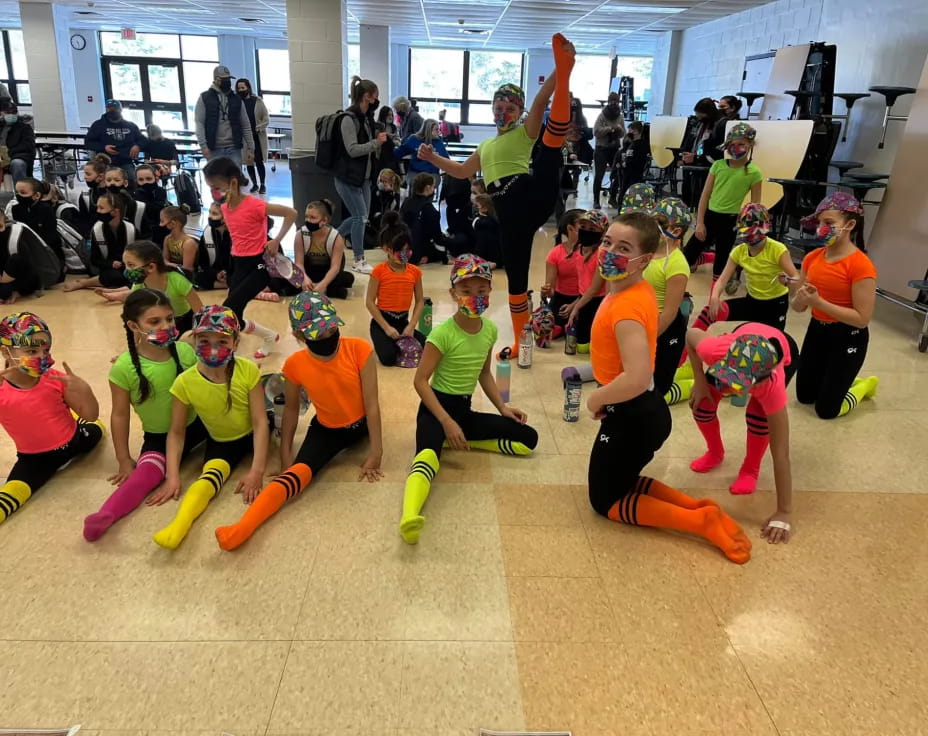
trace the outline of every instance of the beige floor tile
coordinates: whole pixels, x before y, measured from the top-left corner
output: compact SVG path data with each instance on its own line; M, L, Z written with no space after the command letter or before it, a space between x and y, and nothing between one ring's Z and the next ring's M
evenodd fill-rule
M500 539L500 528L495 525L460 525L440 520L433 522L428 517L418 545L412 546L403 544L402 556L405 563L417 572L454 577L483 571L489 574L503 574L503 561ZM397 527L393 527L393 532L400 541Z
M602 579L596 578L511 577L508 581L513 633L516 641L554 642L621 642L627 633L618 628Z
M253 732L266 725L290 642L129 643L1 642L0 647L0 678L5 684L4 720L14 723L81 723L89 729L192 730L220 729L224 723Z
M304 729L352 728L365 730L390 728L396 725L399 714L400 683L403 670L403 645L398 643L376 642L294 642L288 656L268 727L270 731L300 732Z
M588 449L585 455L556 455L541 454L525 458L514 458L492 455L488 457L493 483L516 484L529 484L541 482L552 485L586 483L589 456ZM593 444L591 434L590 446Z
M507 585L500 565L495 574L491 572L475 575L447 575L441 572L434 573L424 572L407 576L408 594L408 605L405 616L406 626L403 638L407 640L442 641L513 641L507 594Z
M514 646L510 643L470 643L406 643L399 723L400 729L419 728L440 730L465 727L472 729L487 727L499 730L511 730L523 727L523 716Z
M586 486L577 486L526 484L508 484L498 483L494 485L497 516L501 525L578 526L581 522L573 496L579 488L586 494Z
M502 526L500 530L506 572L508 576L579 577L594 577L597 573L588 540L583 529L566 527L516 526Z

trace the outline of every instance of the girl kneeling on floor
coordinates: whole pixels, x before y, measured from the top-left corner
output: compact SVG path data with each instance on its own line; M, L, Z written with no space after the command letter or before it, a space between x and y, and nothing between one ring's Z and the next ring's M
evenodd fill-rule
M527 414L504 403L491 371L492 352L497 336L496 324L482 316L489 306L492 272L486 261L466 253L455 260L451 270L451 297L459 304L454 316L434 328L428 338L414 381L415 388L421 399L417 417L416 440L416 456L406 481L400 532L408 544L417 544L425 520L421 512L439 468L439 459L444 443L457 450L479 449L510 455L529 455L537 445L538 433L526 424ZM485 394L500 414L478 413L471 408L472 395L478 381Z
M59 471L79 456L92 450L103 436L103 424L97 419L99 411L98 402L89 385L70 370L67 363L63 363L64 373L50 368L55 362L51 357L51 335L48 325L35 314L28 312L9 314L0 321L0 341L6 366L0 376L0 423L12 439L17 451L17 459L0 490L0 524L6 520Z
M392 366L396 365L399 352L396 342L400 337L414 337L424 346L427 338L415 329L424 307L421 269L408 262L412 254L411 234L396 212L386 212L383 217L384 226L379 235L381 245L388 259L376 266L370 275L366 299L366 305L371 317L370 329L371 339L378 358L383 365ZM409 312L411 305L413 309L411 318Z
M358 480L378 481L382 476L380 468L383 450L376 366L371 346L361 338L340 336L339 327L344 324L327 298L319 292L303 292L292 299L289 308L290 322L294 335L307 348L289 356L281 369L285 379L285 405L281 436L281 467L286 469L264 488L236 524L218 528L215 532L220 548L234 550L252 536L256 529L281 508L286 501L300 494L325 465L341 452L366 438L370 440L369 452L362 464ZM293 441L299 417L302 388L316 410L304 440L294 460Z
M112 400L111 431L118 469L108 480L117 487L97 512L84 519L84 538L95 542L118 520L132 512L165 478L167 436L172 417L171 387L179 374L195 365L196 359L192 346L180 341L170 297L161 291L141 287L126 297L122 317L128 347L111 366L109 377ZM192 409L188 409L183 450L184 456L206 439L206 430ZM131 456L129 448L130 406L142 422L143 442L136 462Z
M686 531L705 537L735 563L746 563L750 558L751 543L737 524L712 501L695 499L641 473L671 433L670 411L663 397L654 388L653 374L656 351L659 312L653 288L642 275L660 245L660 231L654 219L641 212L621 215L607 230L598 254L599 269L610 290L597 313L593 326L591 357L594 375L600 386L590 394L587 405L593 416L601 421L590 457L588 477L590 503L596 512L616 522Z
M260 371L253 361L233 355L239 341L240 325L234 312L228 307L211 305L200 309L194 318L193 334L197 364L177 376L171 388L173 398L171 423L167 441L166 478L160 489L152 496L151 505L159 505L180 496L180 464L184 449L189 413L192 407L206 428L205 462L200 477L187 489L172 522L154 535L154 542L168 549L177 548L208 504L219 492L238 463L252 450L253 456L251 468L238 484L237 492L242 492L245 503L251 503L262 487L268 447L269 429Z

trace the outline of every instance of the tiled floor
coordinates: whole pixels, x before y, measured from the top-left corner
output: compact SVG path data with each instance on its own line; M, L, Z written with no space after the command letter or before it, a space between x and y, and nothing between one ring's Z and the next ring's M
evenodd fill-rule
M572 729L577 736L652 735L910 736L927 730L928 635L923 621L928 605L928 502L924 471L928 359L913 348L914 319L880 302L866 368L881 377L880 395L847 418L825 423L791 403L796 535L788 546L768 547L757 536L774 499L768 460L755 496L733 498L725 490L737 466L745 428L737 409L722 407L722 422L732 458L718 471L699 477L687 468L701 441L684 404L673 408L674 432L651 466L653 476L718 500L743 524L755 542L752 562L740 568L696 538L620 526L597 517L587 503L583 479L595 425L587 416L572 426L561 421L560 348L537 352L534 367L513 373L512 402L527 411L542 440L531 459L448 452L427 509L428 523L419 547L406 547L396 532L406 466L412 456L414 407L410 370L380 368L386 446L385 479L376 486L354 482L361 453L347 453L326 469L308 491L234 554L219 551L212 532L241 513L241 500L228 491L213 502L179 550L170 554L150 541L174 508L140 509L92 546L81 539L81 520L106 497L114 459L108 443L61 475L0 529L0 727L82 724L94 734L299 734L321 736L464 736L479 728ZM116 309L87 292L66 295L56 290L19 306L39 312L54 328L55 356L91 382L108 413L107 361L125 346ZM350 300L338 304L347 334L367 336L362 277ZM436 320L450 315L445 268L426 267L426 290L436 301ZM285 330L285 305L258 303L248 309L263 322ZM490 313L508 336L504 276L499 276ZM548 239L537 236L532 283L540 285ZM297 345L286 336L263 368L274 369ZM709 276L701 272L690 281L698 303L705 298ZM790 315L790 332L801 339L805 319ZM0 457L11 463L12 445L2 438ZM285 169L271 192L285 189ZM246 353L258 345L245 337Z

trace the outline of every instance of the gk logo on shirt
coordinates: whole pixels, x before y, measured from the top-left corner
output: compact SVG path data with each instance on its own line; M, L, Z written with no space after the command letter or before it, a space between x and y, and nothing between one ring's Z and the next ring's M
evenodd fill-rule
M604 434L600 434L599 439L600 442L608 443L610 439L608 435Z
M857 352L857 348L855 347L851 347L847 349L847 353L849 354L853 354Z

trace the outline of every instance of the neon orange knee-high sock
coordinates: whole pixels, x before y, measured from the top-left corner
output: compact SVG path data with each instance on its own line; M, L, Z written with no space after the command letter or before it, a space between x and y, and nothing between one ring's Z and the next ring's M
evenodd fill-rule
M555 34L552 39L552 46L555 64L555 88L549 116L543 138L543 144L550 148L560 148L564 143L570 119L570 102L569 97L570 75L574 65L575 57L568 41L560 34Z
M611 520L626 524L671 529L688 532L701 536L719 548L732 561L742 565L750 559L751 543L739 528L737 533L733 535L726 530L719 507L710 506L694 509L688 509L633 491L618 501L608 512L608 516Z
M640 475L633 492L655 498L685 509L695 509L710 506L719 506L716 502L710 499L696 499L663 483L658 480Z
M523 293L515 295L509 294L509 307L514 336L514 341L511 351L511 355L514 359L518 354L519 341L521 333L525 325L529 322L530 318L527 293Z
M250 538L257 528L278 511L286 501L301 493L310 482L312 477L312 470L306 464L298 463L289 467L266 486L255 499L236 524L216 529L215 534L221 548L227 550L235 549Z

